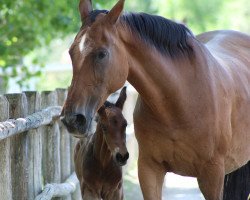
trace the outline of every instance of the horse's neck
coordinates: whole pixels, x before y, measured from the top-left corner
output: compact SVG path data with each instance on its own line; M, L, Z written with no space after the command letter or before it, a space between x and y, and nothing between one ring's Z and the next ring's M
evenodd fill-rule
M135 41L126 43L125 44L128 52L129 72L128 80L136 89L140 95L141 99L154 114L156 114L162 118L173 121L176 113L184 112L186 99L190 97L192 94L187 94L192 84L205 84L205 82L201 83L200 82L204 77L208 76L206 66L201 64L203 59L202 52L198 55L196 55L196 51L201 51L203 47L198 45L197 41L193 41L192 45L196 45L198 46L194 46L194 55L191 59L186 56L180 56L179 58L173 59L160 53L158 50L153 47L148 47L142 42L138 44L139 41Z
M98 124L96 130L93 140L94 140L93 150L95 158L99 161L102 166L103 167L107 166L112 160L112 156L107 144L104 137L100 126Z

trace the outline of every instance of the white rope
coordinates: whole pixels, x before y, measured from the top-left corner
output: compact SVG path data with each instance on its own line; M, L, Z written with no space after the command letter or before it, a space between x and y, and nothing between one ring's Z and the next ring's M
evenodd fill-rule
M8 120L4 122L0 122L0 140L4 139L17 134L27 131L31 129L34 129L44 125L50 124L53 120L53 118L58 117L60 115L62 107L60 106L52 106L54 107L49 107L45 109L30 115L24 118L12 119Z

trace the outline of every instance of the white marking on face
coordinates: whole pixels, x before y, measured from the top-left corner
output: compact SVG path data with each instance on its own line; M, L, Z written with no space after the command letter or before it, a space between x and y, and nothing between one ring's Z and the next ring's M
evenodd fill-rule
M116 155L120 150L120 148L119 147L115 147L115 148L112 153L113 155L114 158Z
M86 38L86 34L85 33L81 39L81 40L79 44L79 49L81 53L83 52L84 48L84 46Z

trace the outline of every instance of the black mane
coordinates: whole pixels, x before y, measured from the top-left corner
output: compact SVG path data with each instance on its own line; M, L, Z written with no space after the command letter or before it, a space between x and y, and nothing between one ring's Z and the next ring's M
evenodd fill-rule
M139 34L140 38L149 43L153 45L161 52L169 55L173 57L181 53L188 53L188 54L192 52L192 47L188 44L187 40L189 36L194 37L192 33L185 25L177 23L159 16L146 14L147 13L129 13L122 16L122 20L134 31Z
M192 33L185 25L177 23L168 19L164 18L160 16L152 15L144 13L127 13L121 16L121 21L134 32L139 34L139 37L147 43L149 43L157 48L160 52L164 54L168 54L169 56L174 57L180 54L180 53L189 55L193 51L191 46L188 44L187 40L189 36L194 37ZM93 23L98 15L101 13L107 14L110 11L104 10L93 10L89 16L91 23Z

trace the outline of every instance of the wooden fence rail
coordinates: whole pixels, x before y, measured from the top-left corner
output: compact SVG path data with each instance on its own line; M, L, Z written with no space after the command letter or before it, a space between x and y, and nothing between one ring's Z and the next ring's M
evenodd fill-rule
M73 152L77 139L70 136L67 131L58 119L61 111L61 107L67 95L66 89L58 89L54 91L36 92L26 92L18 94L7 94L0 97L0 200L25 200L44 199L49 199L57 197L53 199L74 200L80 200L80 188L74 173L73 156Z
M79 184L78 180L75 173L74 173L64 182L66 183L59 184L53 183L55 184L47 184L44 189L43 192L36 197L35 200L49 200L53 198L54 197L63 197L68 195L72 193L76 190L77 184Z
M60 114L61 110L61 106L56 106L52 107L48 107L48 108L32 114L26 117L27 118L10 119L6 121L2 122L0 122L0 140L7 138L14 135L28 131L32 129L39 128L40 126L47 125L53 122L53 118L58 118Z

